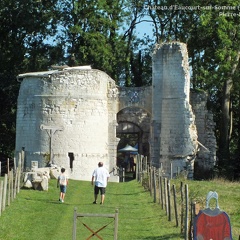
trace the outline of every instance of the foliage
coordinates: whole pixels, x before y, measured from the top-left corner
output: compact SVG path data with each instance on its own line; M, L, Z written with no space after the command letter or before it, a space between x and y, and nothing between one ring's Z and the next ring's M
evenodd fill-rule
M233 164L237 166L236 162L240 161L234 157L236 153L239 153L239 145L238 141L239 129L238 125L239 121L239 107L233 104L233 99L239 103L239 62L240 52L239 45L240 37L239 33L240 22L238 5L238 1L225 1L221 0L211 1L211 4L206 5L197 0L193 1L185 1L183 5L181 1L161 1L157 6L155 1L147 0L147 10L154 24L154 34L158 43L175 40L187 43L192 73L191 84L192 88L200 88L206 90L209 95L210 106L217 124L216 127L216 133L218 144L218 162L220 174L228 172L232 176Z
M132 48L132 42L135 40L133 32L135 25L131 23L131 10L135 7L134 2L122 1L118 0L112 1L97 1L53 0L49 1L41 0L3 0L0 4L0 19L1 23L0 30L0 105L1 112L0 127L0 153L13 157L14 153L15 133L16 109L19 84L16 80L17 75L21 73L46 70L52 68L52 65L62 65L67 64L71 66L78 65L90 65L107 73L115 80L119 83L130 85L131 83L131 73L140 75L136 71L132 71L130 63L135 64L135 58L138 58L141 65L144 60L141 58L135 57L135 53ZM149 56L148 61L142 68L146 76L151 74L149 70ZM144 80L139 83L137 77L133 77L135 80L135 85L139 85L144 84ZM137 11L135 17L139 17ZM129 23L131 27L127 27Z
M204 5L200 0L188 1L164 1L143 0L137 1L115 0L111 1L107 0L50 0L1 0L0 5L0 106L1 110L0 129L0 153L13 157L14 150L16 107L19 84L16 80L16 76L20 73L51 69L53 65L90 65L107 73L120 85L131 86L151 85L151 53L153 49L153 45L171 41L179 41L187 43L192 77L191 78L191 85L193 89L205 89L209 95L209 107L213 112L216 123L216 134L218 145L218 169L220 174L228 172L230 176L240 169L239 157L240 149L239 89L240 23L238 1L234 0L215 0ZM153 32L153 36L146 32L143 36L138 36L137 26L141 23L148 23ZM224 7L231 7L232 9L225 10Z

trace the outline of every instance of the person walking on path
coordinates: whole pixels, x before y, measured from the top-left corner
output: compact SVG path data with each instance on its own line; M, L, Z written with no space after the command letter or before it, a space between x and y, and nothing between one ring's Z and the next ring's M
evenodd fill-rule
M65 196L67 188L68 182L68 178L65 173L65 169L63 168L61 168L61 173L58 178L57 185L58 188L60 185L60 192L59 201L63 203L64 201Z
M105 195L106 191L107 183L109 179L110 175L108 171L103 166L103 162L99 162L98 164L98 168L97 168L93 171L92 178L92 186L94 184L94 196L94 200L93 204L97 204L97 198L100 190L101 197L101 201L100 204L103 204L105 199ZM95 181L95 185L94 183L94 179Z

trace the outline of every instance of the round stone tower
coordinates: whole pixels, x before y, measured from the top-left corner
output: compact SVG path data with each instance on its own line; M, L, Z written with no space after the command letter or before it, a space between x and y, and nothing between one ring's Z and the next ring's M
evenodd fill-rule
M32 161L38 161L38 167L44 167L49 164L53 164L65 167L72 179L87 180L91 179L91 175L94 168L96 168L99 161L103 161L105 166L110 171L115 165L117 140L116 139L116 109L115 93L116 89L115 82L104 72L86 67L75 67L57 71L53 71L21 74L18 78L22 81L19 94L18 100L16 142L16 152L20 151L23 147L25 151L25 167L30 169Z

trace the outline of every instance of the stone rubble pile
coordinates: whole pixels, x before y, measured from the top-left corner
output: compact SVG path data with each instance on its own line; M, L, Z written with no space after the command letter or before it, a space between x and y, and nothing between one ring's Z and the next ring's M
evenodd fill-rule
M48 191L48 185L49 179L57 179L60 174L60 168L58 167L47 167L43 168L32 168L30 172L25 172L24 175L24 188L32 188L36 190L44 191Z

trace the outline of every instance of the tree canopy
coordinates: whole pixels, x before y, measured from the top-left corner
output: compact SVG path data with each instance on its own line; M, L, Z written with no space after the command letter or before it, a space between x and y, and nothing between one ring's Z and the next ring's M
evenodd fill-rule
M205 4L199 0L176 1L134 0L47 0L1 0L0 5L0 106L1 110L0 127L0 153L10 155L14 153L16 107L19 84L15 78L19 73L51 69L51 65L88 65L106 72L120 85L131 86L151 85L151 55L154 44L171 41L180 41L187 44L191 69L191 88L196 89L202 89L209 93L209 107L213 112L216 123L216 133L218 144L219 171L231 174L235 174L240 167L240 161L239 157L240 147L239 88L240 26L240 8L237 0L215 0ZM144 35L144 29L139 33L139 27L144 21L149 27Z

